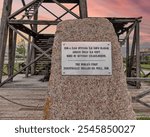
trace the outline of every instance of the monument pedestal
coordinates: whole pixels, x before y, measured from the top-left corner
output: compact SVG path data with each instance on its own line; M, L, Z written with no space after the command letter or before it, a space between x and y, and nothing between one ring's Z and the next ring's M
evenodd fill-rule
M106 19L102 18L86 18L88 19L76 20L70 20L61 22L58 26L54 42L52 57L52 63L51 74L49 82L49 90L50 97L52 101L52 105L50 109L50 119L57 120L118 120L135 119L135 115L132 108L131 99L127 89L126 81L123 69L123 63L120 46L112 24ZM110 43L108 47L106 43Z

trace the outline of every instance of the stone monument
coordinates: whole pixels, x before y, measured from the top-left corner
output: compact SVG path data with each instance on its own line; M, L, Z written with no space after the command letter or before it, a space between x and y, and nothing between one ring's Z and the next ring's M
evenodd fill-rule
M50 98L52 102L52 106L50 108L50 119L57 120L120 120L135 119L135 114L134 114L129 93L127 89L126 81L123 69L123 63L120 46L112 24L108 20L104 18L86 18L88 19L70 20L61 22L58 26L54 42L52 57L52 63L51 74L49 82L49 90Z

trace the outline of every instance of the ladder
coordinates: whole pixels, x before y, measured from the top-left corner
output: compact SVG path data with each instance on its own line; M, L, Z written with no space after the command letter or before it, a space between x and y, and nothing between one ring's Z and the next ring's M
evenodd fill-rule
M45 36L40 37L40 36L36 39L35 40L36 45L44 51L45 51L50 48L52 48L54 39L54 35L49 36L49 35ZM49 65L50 67L51 61L51 60L44 56L42 58L35 63L35 73L39 75L39 74L43 74L41 75L45 74L45 70ZM37 50L35 50L35 58L41 55L42 53ZM50 51L48 54L51 56L52 52Z
M24 19L26 17L30 20L33 18L36 13L37 13L38 9L43 2L45 0L37 0L35 3L26 10L25 11L24 16L23 14L21 19Z

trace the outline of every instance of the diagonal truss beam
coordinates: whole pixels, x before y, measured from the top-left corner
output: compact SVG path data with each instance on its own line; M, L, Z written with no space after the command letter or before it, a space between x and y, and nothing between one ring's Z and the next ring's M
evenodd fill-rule
M137 102L145 106L146 108L147 106L150 110L150 105L144 102L139 99L135 101L137 101Z
M11 25L16 29L21 31L33 37L36 37L37 35L37 33L33 30L32 30L21 24L17 25L19 24L9 24Z
M0 84L0 88L2 86L12 79L24 70L30 66L41 58L50 51L51 51L51 48L50 48L44 52L39 56L32 61L20 70L15 74L11 76L5 80L1 83Z
M41 4L41 7L47 11L57 19L58 19L58 16L56 15L48 9ZM63 21L61 19L58 20Z
M47 25L48 24L52 25L56 25L61 21L55 21L41 20L11 20L10 19L9 24L26 24L39 25Z
M148 91L145 91L136 96L137 99L139 99L144 97L149 94L150 94L150 90L146 90Z
M64 16L70 12L68 11L67 11L59 17L57 18L60 19ZM74 5L71 9L68 9L71 11L77 7L79 5L78 4Z
M62 4L56 0L52 0L52 1L62 8L67 11L76 18L79 19L80 17L76 14L67 8Z
M35 44L33 42L29 41L30 40L23 35L23 34L16 30L13 26L9 25L9 26L12 30L18 34L26 40L35 48L41 52L49 59L51 59L51 57L47 54L40 48Z
M33 1L29 3L20 9L15 12L9 16L9 19L11 19L18 15L24 11L31 6L37 2L37 0L33 0Z
M55 21L59 21L62 17L69 13L67 10L65 13L58 17ZM38 34L45 30L46 29L52 25L48 25L46 26L38 32ZM77 4L73 6L70 10L71 11L77 7L79 5Z
M134 29L137 24L137 21L135 22L134 23L130 29L125 37L121 43L124 44L127 39L127 37L128 39L131 33Z
M38 13L38 10L41 5L42 4L44 0L38 0L36 3L30 6L28 11L24 13L26 14L22 17L24 18L26 15L29 19L30 21L34 16L35 15ZM34 11L31 13L29 12ZM36 5L35 6L35 4L36 4ZM34 9L34 10L33 11L33 9ZM34 17L34 19L35 19L35 18Z
M133 100L134 101L135 101L145 106L150 108L150 105L149 104L144 102L141 100L140 99L150 94L150 90L146 90L148 91L145 91L136 96L132 98Z

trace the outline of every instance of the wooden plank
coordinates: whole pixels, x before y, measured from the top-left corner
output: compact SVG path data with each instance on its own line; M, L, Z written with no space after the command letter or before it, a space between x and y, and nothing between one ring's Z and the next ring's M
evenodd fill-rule
M31 58L30 49L31 51L31 46L29 42L28 43L27 54L26 65L29 64ZM28 77L29 73L29 67L27 67L26 70L25 77ZM29 41L31 41L31 36L29 36Z
M79 3L79 0L57 0L58 2L63 3ZM53 0L44 0L44 3L54 3Z
M136 42L136 31L134 30L133 38L131 52L130 60L129 71L129 77L131 77L132 65L133 67L134 59L135 50Z
M3 71L4 59L6 47L8 32L8 21L7 19L10 14L11 14L12 4L12 0L4 0L3 4L3 8L1 21L0 30L0 84L2 80Z
M36 51L35 47L31 46L31 61L35 59L36 58L36 54L35 51ZM31 66L31 75L34 75L36 70L35 69L35 64L34 62ZM34 43L35 42L33 38L32 42Z
M14 24L13 26L17 29L27 34L28 35L32 35L30 36L36 37L37 36L36 32L35 32L32 30L28 28L22 24Z
M136 77L127 77L127 81L140 81L141 83L141 81L145 82L149 82L150 80L150 78L146 78Z
M12 74L13 76L13 68L14 64L12 59L13 49L13 30L9 28L9 37L8 50L9 48L8 55L8 76L9 78ZM13 79L9 80L12 81L12 80Z
M8 65L8 77L12 76L14 74L14 70L15 58L16 42L17 38L17 34L15 32L14 33L12 29L9 29L9 56L8 54L9 59L8 62L9 60ZM13 79L9 80L12 81L13 81Z
M41 20L11 20L10 19L9 24L13 24L11 25L16 24L27 24L40 25L56 25L61 21L55 21Z
M21 0L24 7L25 6L26 6L25 0Z
M37 40L50 39L48 38L54 39L54 34L38 34L37 36Z
M109 17L105 17L113 23L134 23L135 21L139 21L140 22L142 18L143 17L131 18L123 18Z
M12 101L14 101L20 104L31 106L43 106L39 108L38 107L34 108L29 107L25 107L15 104L12 103L2 98L0 98L0 119L13 119L17 120L17 119L21 120L25 119L29 120L30 119L34 120L35 119L42 119L43 117L43 107L47 93L47 83L39 82L38 79L42 78L38 76L35 77L25 78L22 79L22 82L17 79L20 79L23 75L16 77L16 82L14 83L10 83L3 88L0 88L0 91L1 95ZM16 86L17 83L19 86L19 88L17 87ZM32 84L29 88L30 83L32 83ZM33 86L34 84L34 88L32 88Z
M88 16L87 5L87 1L85 0L79 0L79 4L80 16L82 18L87 18Z
M129 44L129 38L128 36L126 43L126 75L128 78L130 74L129 73L129 66L130 68L129 59L129 49L130 51ZM127 33L128 35L128 30Z
M140 77L140 27L139 22L137 22L136 27L136 77ZM136 87L139 88L140 88L140 82L137 82Z
M35 59L36 58L36 54L35 53L36 49L33 47L31 47L31 53L32 51L31 56L31 61ZM31 75L34 75L36 71L35 64L34 62L31 66ZM38 28L37 24L34 24L33 27L33 31L37 33ZM38 19L38 10L34 15L34 20L37 21ZM36 41L36 40L34 37L32 41L34 44ZM36 10L36 7L34 7L34 10Z

